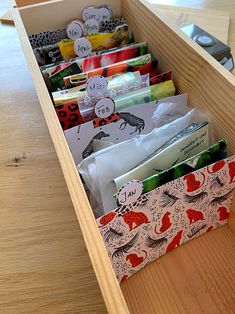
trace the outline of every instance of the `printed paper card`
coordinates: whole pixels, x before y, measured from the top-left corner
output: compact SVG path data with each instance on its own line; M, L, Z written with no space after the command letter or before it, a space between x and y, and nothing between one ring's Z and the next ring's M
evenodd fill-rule
M132 107L120 112L113 117L106 119L99 119L85 123L65 131L65 136L71 151L76 164L78 164L85 158L86 158L94 152L94 140L100 140L102 139L116 144L135 137L141 134L146 134L152 131L155 127L152 118L157 105L156 101Z
M235 156L233 156L168 183L148 193L141 196L136 202L126 206L122 206L102 217L97 220L97 223L103 238L115 272L119 282L121 282L128 278L146 265L168 252L189 241L195 238L227 223L229 216L235 182Z

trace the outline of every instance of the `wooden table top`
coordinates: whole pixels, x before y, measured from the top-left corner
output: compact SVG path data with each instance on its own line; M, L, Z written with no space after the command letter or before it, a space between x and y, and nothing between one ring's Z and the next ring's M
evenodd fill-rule
M230 46L235 61L235 4L234 0L222 0L224 1L218 0L147 0L152 4L169 6L178 7L195 8L197 9L216 10L223 12L228 13L230 17L230 23L228 35L228 45ZM232 73L235 75L235 68Z
M0 105L1 109L0 122L1 127L0 138L0 248L0 313L95 313L106 313L105 306L94 274L89 259L63 176L34 88L14 27L0 24L0 58L1 70ZM160 3L188 6L205 7L229 11L232 17L229 44L235 48L235 7L232 0L175 0L154 1ZM4 13L8 7L7 0L1 0L0 5L0 14Z
M0 117L0 250L0 313L95 313L105 313L106 309L89 259L79 226L62 173L41 109L14 27L0 24L0 65L1 70L0 103L1 112ZM4 13L7 8L7 1L0 1L0 13Z

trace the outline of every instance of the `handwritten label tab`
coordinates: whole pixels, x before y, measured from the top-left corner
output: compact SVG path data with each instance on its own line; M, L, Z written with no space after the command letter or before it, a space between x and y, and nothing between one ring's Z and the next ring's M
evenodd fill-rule
M97 20L93 19L88 19L87 21L86 19L85 26L86 34L89 35L95 33L99 33L99 22Z
M114 100L108 97L105 97L98 100L95 105L95 113L98 118L103 118L103 119L107 118L112 115L115 110L115 104Z
M110 9L105 7L103 7L99 9L99 22L101 22L110 21L112 16L112 13Z
M84 24L79 21L72 21L67 27L66 31L69 38L73 40L75 40L82 37L84 32Z
M83 58L87 57L91 54L92 50L92 46L88 39L84 38L77 39L74 43L74 50L75 52L79 58Z
M105 94L106 95L108 87L108 83L106 79L102 76L94 76L89 79L87 83L87 94L91 97L97 97L100 95L102 98Z
M141 181L137 180L132 180L123 186L116 195L117 204L120 206L127 205L137 201L142 194L143 192L143 184Z
M94 19L98 21L99 19L99 9L93 7L89 7L87 8L83 11L82 16L84 22L89 19Z

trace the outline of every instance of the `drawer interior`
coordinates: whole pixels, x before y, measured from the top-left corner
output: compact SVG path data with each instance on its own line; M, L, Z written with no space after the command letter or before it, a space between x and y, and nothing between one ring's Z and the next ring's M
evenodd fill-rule
M207 311L228 311L232 305L233 291L232 285L235 280L235 273L232 266L235 255L233 249L235 242L235 218L232 212L229 225L215 231L189 243L166 255L150 265L122 284L121 289L118 285L91 209L56 115L49 95L30 46L27 36L39 32L62 27L72 20L79 17L82 10L88 6L105 4L103 0L89 0L84 3L76 0L63 0L38 4L13 10L14 17L20 38L42 107L64 174L98 281L108 309L112 313L125 313L129 310L134 313L141 313L168 312L181 313L186 312L197 313L202 310ZM156 15L146 0L106 0L105 3L111 7L115 16L124 16L138 41L147 41L151 50L158 58L163 69L171 69L178 92L182 93L189 92L189 102L191 106L205 111L210 114L216 139L228 139L229 153L235 153L235 127L233 120L235 113L235 80L233 76L185 35L167 25Z

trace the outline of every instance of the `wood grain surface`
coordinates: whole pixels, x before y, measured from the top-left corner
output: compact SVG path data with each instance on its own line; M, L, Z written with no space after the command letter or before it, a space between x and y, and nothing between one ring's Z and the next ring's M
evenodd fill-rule
M121 287L131 313L196 313L235 313L235 293L234 289L235 279L234 265L235 253L234 215L234 210L229 225L193 241L158 260L125 282ZM154 17L154 9L148 12L144 9L142 3L148 3L144 0L123 0L122 10L139 41L147 40L154 54L158 55L161 62L166 64L169 69L173 69L174 79L179 92L189 92L191 106L198 108L210 114L215 133L216 139L225 138L229 141L229 152L235 154L235 144L234 140L235 130L233 119L235 115L235 78L202 49L183 34L173 34L178 29L165 27L162 22ZM144 18L148 20L147 24L140 23Z
M229 34L228 43L232 50L233 55L235 56L235 5L234 0L222 0L224 1L218 0L148 0L149 3L155 4L170 5L178 7L200 8L218 10L224 11L230 14L230 23ZM235 75L235 70L233 72Z
M50 0L9 0L16 5L17 7L28 6L26 5L36 4L38 3L52 1Z
M76 0L66 0L67 2L63 3L63 1L52 1L43 3L39 5L37 5L35 10L35 5L29 6L26 8L21 8L20 13L23 20L24 26L26 30L28 35L34 34L40 32L57 29L61 27L65 27L70 22L76 19L81 18L81 14L84 8L90 6L94 6L95 3L98 6L102 5L105 2L102 0L86 0L85 2ZM120 0L106 0L105 4L110 6L113 11L113 16L117 17L121 16L121 9ZM45 18L45 12L49 12L50 18Z
M36 17L33 6L19 9L12 9L14 21L27 62L30 71L35 84L36 91L44 114L51 137L53 141L70 194L80 225L93 267L98 280L101 291L108 311L111 313L123 314L128 312L126 304L112 267L110 259L107 252L86 194L69 148L49 94L37 63L21 18L20 13L26 17L28 11L27 25L33 24ZM44 13L44 9L51 13L50 22L52 26L56 25L60 16L62 19L61 24L68 15L57 15L57 12L65 12L68 7L71 14L74 14L74 10L71 11L77 0L71 0L56 3L48 2L48 7L43 4L43 9L37 6L35 10L39 12L38 19L42 18L42 14ZM121 4L119 0L106 0L106 4L120 12ZM78 10L77 12L78 16L89 4L88 2L84 3L78 2L76 6ZM96 0L96 5L99 6L104 2L101 0Z
M1 118L0 163L1 176L0 193L0 229L1 235L0 246L1 250L0 261L0 313L105 313L105 307L85 246L49 133L30 77L24 61L14 29L1 26L0 56L2 81L0 95L2 112ZM234 282L235 238L232 232L234 225L231 220L230 225L215 231L182 247L153 263L122 285L122 290L131 313L235 313ZM99 244L100 251L96 251L100 238L95 230L92 238L93 217L77 211L79 220L83 222L83 231L86 235L86 242L89 247L95 270L98 275L103 293L109 306L109 313L127 313L124 300L120 294L108 263L97 265L95 255L98 261L105 261L104 246ZM233 91L234 81L220 67L223 87L218 93L218 101L222 94L226 96L228 121L226 130L221 130L218 124L222 125L217 108L212 105L213 101L210 96L205 107L202 102L207 99L202 96L211 93L211 88L207 91L208 86L203 86L203 81L196 85L196 70L189 68L186 61L183 70L190 76L187 82L184 77L180 80L181 73L176 66L177 87L181 90L187 89L192 92L190 99L191 103L206 108L213 112L216 119L216 135L223 134L233 141L234 133L229 134L228 128L233 129L232 118L235 110L228 105L234 103L234 94L226 95L226 91ZM78 199L75 192L78 185L78 178L69 183L68 165L62 163L66 150L62 139L57 144L57 148L64 172L68 172L67 180L74 203L86 210L88 205L81 190L76 191L82 196ZM152 49L158 45L163 51L167 48L157 40L158 32L154 43L151 26L152 14L144 17L150 24L150 28L145 26L141 30L136 26L134 16L132 24L137 36L141 37L141 32L148 38ZM214 61L206 60L203 64L198 63L201 73L200 79L207 73L214 76ZM34 79L38 79L38 92L44 100L44 112L50 100L46 94L40 90L42 83L37 73L33 73ZM133 1L123 1L127 3L125 11L131 7L137 18L142 9ZM194 62L198 55L189 50L189 54ZM34 66L34 60L30 57L28 66ZM47 120L50 127L50 120L53 116L51 111ZM52 133L54 139L58 130L57 126ZM234 151L234 141L230 145L230 152ZM213 83L219 87L218 77ZM199 91L203 90L203 95L198 98ZM0 9L6 9L1 2ZM163 35L169 35L164 30ZM12 50L7 49L11 44ZM167 55L165 61L169 60Z
M0 22L4 24L8 24L13 25L14 23L11 13L10 9L9 11L8 9L6 12L0 15Z
M122 290L128 305L131 313L140 314L152 314L156 313L161 314L184 314L182 313L195 314L203 313L210 314L216 314L223 313L230 314L235 313L235 294L234 290L235 278L235 269L234 265L235 255L235 236L228 226L225 226L190 242L180 247L152 263L146 268L139 272L122 284Z
M229 153L235 153L235 144L234 137L235 131L233 119L235 112L235 77L221 65L203 49L187 36L183 32L179 32L178 28L173 26L166 26L163 20L156 18L154 9L150 5L148 12L144 6L149 4L147 0L123 0L122 11L135 35L138 41L147 41L152 52L158 57L160 65L164 65L162 69L172 69L175 84L179 93L185 92L189 93L189 104L193 107L207 112L211 118L211 122L216 140L223 138L228 140ZM147 15L148 23L142 25L139 21L143 20ZM227 127L220 128L226 122Z
M90 261L74 210L48 130L18 39L15 28L10 26L0 25L0 65L1 69L0 104L1 109L0 122L0 255L0 314L11 313L107 313ZM5 0L0 2L0 13L8 8Z
M165 18L168 24L172 24L178 26L179 28L185 25L193 23L197 25L212 35L226 44L228 44L229 29L230 19L229 12L217 10L207 9L191 8L183 7L179 7L167 5L152 4L155 9L157 14Z

